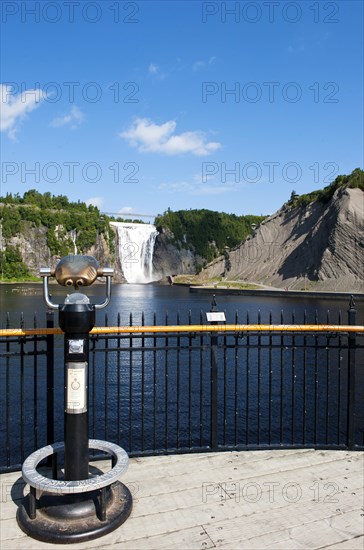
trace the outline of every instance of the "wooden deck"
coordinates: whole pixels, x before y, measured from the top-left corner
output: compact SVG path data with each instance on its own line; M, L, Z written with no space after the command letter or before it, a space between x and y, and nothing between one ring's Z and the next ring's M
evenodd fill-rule
M131 516L120 528L105 537L88 542L71 545L55 545L38 542L25 536L19 528L15 519L17 506L25 488L19 472L3 475L1 481L1 550L64 548L110 550L114 548L135 550L158 549L195 549L206 550L210 548L251 549L316 549L320 548L362 550L364 543L363 531L364 521L363 487L364 453L339 451L283 450L279 451L230 452L153 457L131 460L128 472L122 480L132 490L134 502Z

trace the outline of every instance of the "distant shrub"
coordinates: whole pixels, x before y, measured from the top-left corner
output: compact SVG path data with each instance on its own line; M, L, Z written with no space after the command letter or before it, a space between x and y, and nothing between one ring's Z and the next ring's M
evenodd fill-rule
M364 191L364 171L357 167L350 175L340 175L329 185L320 190L312 191L311 193L299 195L292 191L290 198L290 200L285 204L291 207L295 207L300 206L304 207L315 201L326 203L330 201L336 190L348 188L358 188Z

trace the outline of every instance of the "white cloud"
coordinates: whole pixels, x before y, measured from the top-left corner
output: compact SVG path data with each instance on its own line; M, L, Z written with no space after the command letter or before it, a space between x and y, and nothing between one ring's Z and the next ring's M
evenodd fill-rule
M6 131L9 138L11 139L15 139L16 134L19 130L20 123L26 116L29 113L38 107L47 95L40 89L29 89L15 96L11 92L11 86L0 85L0 99L1 103L0 124L0 132Z
M206 68L214 63L216 59L216 56L211 56L208 61L199 60L194 63L192 67L193 71L196 72L198 71Z
M199 184L205 183L211 180L215 180L216 179L215 175L211 175L199 173L197 173L192 176L192 179Z
M100 209L101 208L103 203L104 203L104 198L102 197L91 197L85 201L87 206L91 205L95 206Z
M156 65L152 63L151 62L148 68L148 72L152 74L154 74L158 73L159 69L160 68Z
M198 156L203 156L208 155L220 148L221 144L217 142L207 142L205 132L197 131L184 132L180 134L175 134L176 122L171 120L159 125L148 119L144 118L137 118L128 130L118 134L123 138L129 141L130 145L137 148L142 152L158 152L170 155L175 155L185 153L191 153Z
M154 63L150 63L148 67L148 72L152 77L157 79L159 80L163 80L166 78L166 74L161 70L160 66Z
M195 72L202 69L206 67L206 63L203 61L196 61L193 65L193 71Z
M62 117L55 118L50 124L55 127L59 127L69 125L73 129L80 125L84 119L84 115L77 106L73 105L70 112Z

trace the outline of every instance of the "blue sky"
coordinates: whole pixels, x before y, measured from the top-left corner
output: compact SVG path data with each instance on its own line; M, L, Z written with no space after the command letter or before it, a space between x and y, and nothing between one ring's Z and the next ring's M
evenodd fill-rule
M24 192L31 188L66 195L71 199L92 202L106 212L159 214L168 209L206 208L240 214L270 214L280 207L294 188L299 194L326 185L337 176L363 166L363 3L359 1L246 2L152 1L123 2L113 1L2 1L1 141L2 163L1 192Z

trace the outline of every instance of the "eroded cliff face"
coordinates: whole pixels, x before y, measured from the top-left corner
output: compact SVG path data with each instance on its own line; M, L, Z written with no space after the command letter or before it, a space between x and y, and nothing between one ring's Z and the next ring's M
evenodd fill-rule
M33 275L38 276L40 267L54 267L60 259L57 255L53 257L47 244L47 228L43 226L35 227L29 222L25 222L26 226L26 230L6 240L3 238L0 223L0 250L4 250L7 245L18 247L23 261ZM120 263L110 251L109 246L103 235L95 236L95 244L84 253L94 256L98 261L101 266L109 266L114 268L114 282L125 282Z
M258 283L280 288L317 290L334 290L360 292L364 291L364 193L359 189L337 189L329 203L314 202L306 207L297 207L290 210L283 208L265 220L252 237L248 237L243 243L229 251L228 257L219 257L205 268L200 275L200 281L213 277L225 276L229 280L239 280Z
M39 274L39 268L42 267L53 266L54 264L51 253L47 245L46 235L47 233L47 228L43 226L37 227L32 227L30 223L26 223L26 230L24 233L20 233L6 240L3 238L2 231L2 226L0 223L0 249L1 251L5 250L7 245L18 247L23 261L30 270L32 274L37 275Z
M158 278L162 279L166 277L173 276L180 274L195 274L201 266L205 263L203 258L196 254L190 249L185 248L182 243L176 242L173 233L167 228L163 228L162 232L157 237L155 243L153 257L153 271L158 274Z

